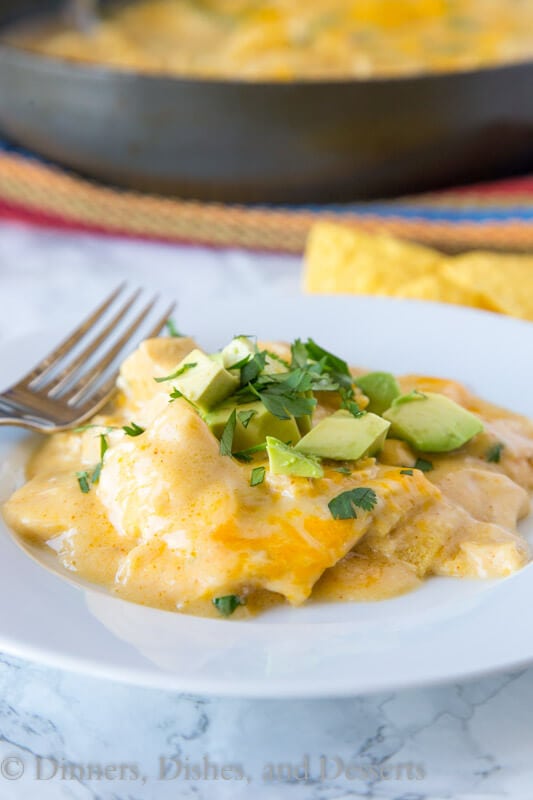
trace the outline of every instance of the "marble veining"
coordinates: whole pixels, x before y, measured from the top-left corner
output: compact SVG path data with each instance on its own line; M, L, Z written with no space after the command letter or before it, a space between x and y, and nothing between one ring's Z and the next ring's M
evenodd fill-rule
M264 701L203 698L132 687L51 669L4 654L0 655L0 800L140 800L156 798L163 800L343 800L375 797L390 800L530 800L533 796L533 669L501 673L459 684L339 700L307 701ZM299 295L299 260L291 257L226 252L45 232L14 225L0 225L0 342L61 322L66 328L124 276L134 283L154 286L183 304L195 304L201 313L205 299L241 298L244 303L273 302L281 295Z

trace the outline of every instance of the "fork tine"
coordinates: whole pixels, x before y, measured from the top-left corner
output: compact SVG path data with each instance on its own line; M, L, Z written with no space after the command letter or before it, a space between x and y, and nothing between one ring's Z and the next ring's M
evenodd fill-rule
M118 324L122 321L141 294L140 288L126 301L101 332L89 342L89 344L70 362L66 366L62 372L58 375L46 386L42 387L41 391L48 391L48 397L56 397L68 383L69 380L87 360L91 354L95 353L97 350L113 332Z
M130 341L132 337L148 316L156 304L159 297L155 296L141 311L134 319L114 345L110 347L97 364L90 368L86 373L81 376L74 386L61 396L61 399L67 402L71 406L77 403L97 379L104 374L106 369L112 364Z
M107 380L83 401L83 409L84 417L90 416L104 404L114 392L116 387L116 382L119 372L118 368L106 379ZM146 338L150 338L158 335L164 327L175 308L176 304L172 303L163 315L158 319L156 323L147 333Z
M37 379L45 376L75 345L79 343L96 324L121 293L127 284L123 283L118 286L106 300L102 303L56 348L50 353L15 385L27 388Z

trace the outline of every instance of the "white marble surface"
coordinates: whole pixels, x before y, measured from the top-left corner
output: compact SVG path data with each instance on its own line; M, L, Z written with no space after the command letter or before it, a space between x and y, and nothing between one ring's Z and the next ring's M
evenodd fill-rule
M533 796L533 669L493 676L462 684L342 700L275 702L192 697L134 688L52 670L5 655L0 656L0 800L53 800L57 798L125 800L190 798L196 800L339 800L358 797L403 800L487 800L495 798L530 800ZM224 303L224 296L242 296L244 302L274 302L278 293L299 295L299 265L297 259L182 248L40 232L16 226L0 225L0 341L63 321L66 328L122 276L143 285L154 285L183 304L196 303L200 315L206 293ZM202 768L204 756L218 769L219 779L213 779L213 766L205 779L186 779L186 766ZM309 757L309 780L299 780L297 766ZM175 778L177 760L181 760L181 775ZM161 779L161 757L168 778ZM220 777L224 764L229 781ZM279 779L272 780L272 765ZM291 778L285 765L293 765Z

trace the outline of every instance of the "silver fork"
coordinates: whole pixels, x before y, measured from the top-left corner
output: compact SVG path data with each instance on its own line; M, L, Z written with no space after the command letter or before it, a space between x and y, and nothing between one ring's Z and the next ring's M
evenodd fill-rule
M150 321L158 300L157 295L138 310L138 302L143 291L137 290L124 301L126 285L122 284L59 345L20 380L0 395L0 425L13 425L48 434L76 427L100 409L110 398L115 390L119 359L123 358L127 347L138 344L137 334L144 329L143 339L158 335L174 309L174 303L153 321ZM115 338L117 331L121 336ZM110 312L111 318L105 319ZM105 326L100 325L105 320Z

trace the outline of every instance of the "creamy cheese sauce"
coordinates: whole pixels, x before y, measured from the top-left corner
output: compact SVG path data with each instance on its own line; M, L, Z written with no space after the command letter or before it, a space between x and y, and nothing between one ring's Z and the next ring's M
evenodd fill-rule
M389 76L474 68L529 59L533 54L533 4L528 0L315 0L311 3L298 0L147 0L131 4L102 21L84 34L65 25L57 29L14 35L14 42L49 55L147 72L222 78L290 80L300 78L329 78Z
M220 455L219 444L203 420L183 399L169 403L168 384L153 381L167 374L196 346L191 339L161 339L146 341L122 366L119 392L111 406L92 421L96 428L53 435L36 451L27 468L28 480L3 507L7 523L23 538L55 551L60 562L75 574L138 604L216 617L212 599L234 593L247 601L233 615L241 619L280 602L298 605L306 601L362 601L388 598L417 588L428 576L503 577L522 567L529 557L526 542L517 534L517 522L529 513L529 494L533 487L533 423L481 400L456 382L418 376L400 378L402 390L440 391L481 417L486 429L461 449L444 455L423 455L435 468L427 473L414 467L418 456L405 443L390 438L380 456L353 463L324 462L324 478L310 479L267 473L263 485L249 486L251 468L265 463L259 455L251 465ZM333 520L327 503L340 492L359 486L373 488L379 501L373 510L358 513L357 519ZM75 474L83 470L93 470L100 458L100 436L104 432L108 445L98 483L83 494ZM323 393L315 419L332 412L332 394ZM128 437L120 427L133 421L147 429L140 436ZM495 443L502 445L499 462L486 460ZM268 347L283 355L285 346L270 342ZM349 475L338 471L349 466Z

